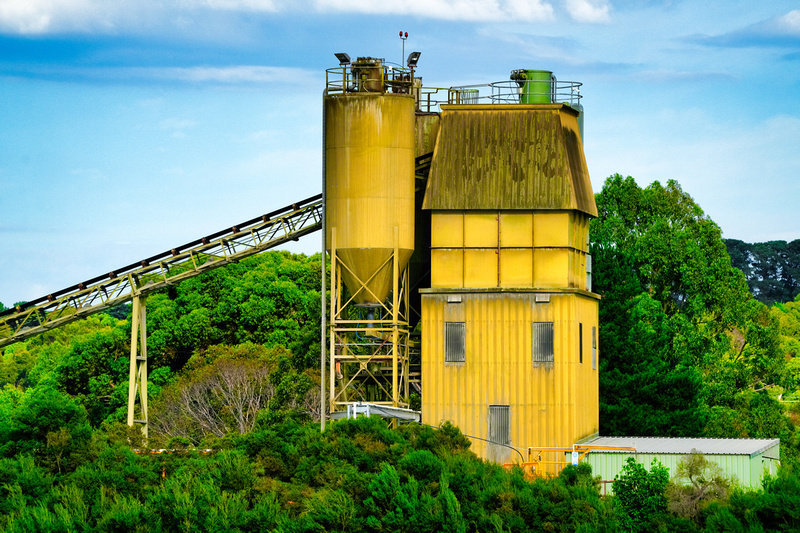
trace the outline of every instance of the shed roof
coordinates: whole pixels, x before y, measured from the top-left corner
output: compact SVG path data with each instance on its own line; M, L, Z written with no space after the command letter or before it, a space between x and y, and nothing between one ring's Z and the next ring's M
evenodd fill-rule
M706 455L745 455L754 456L780 444L780 439L729 439L695 438L638 437L637 437L598 437L582 444L586 446L634 447L638 453L665 454L688 454L695 450ZM628 451L620 451L598 450L590 453L632 453Z
M539 105L462 105L442 106L442 119L434 153L423 208L435 210L578 210L597 217L597 210L577 124L577 111L564 104Z

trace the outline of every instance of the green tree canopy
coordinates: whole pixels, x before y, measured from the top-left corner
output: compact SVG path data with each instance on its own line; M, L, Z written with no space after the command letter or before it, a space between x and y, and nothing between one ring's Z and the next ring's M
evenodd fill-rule
M600 370L601 434L616 435L700 436L715 414L714 405L735 410L737 392L779 383L783 376L783 359L777 355L776 329L765 306L752 298L742 273L732 266L719 228L675 181L640 188L633 179L617 175L609 177L596 197L599 215L591 224L594 290L602 295L600 306L600 341L602 357Z

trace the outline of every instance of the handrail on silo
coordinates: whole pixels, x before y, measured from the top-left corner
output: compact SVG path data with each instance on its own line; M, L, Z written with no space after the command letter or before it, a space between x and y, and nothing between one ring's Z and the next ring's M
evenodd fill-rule
M474 104L518 104L533 100L546 103L563 103L579 109L582 96L580 92L581 82L553 80L547 92L531 92L531 86L524 88L517 80L507 80L483 84L452 86L448 88L436 87L424 87L419 84L420 78L415 78L414 69L404 68L384 64L384 59L360 58L351 64L326 69L326 86L328 95L355 93L369 93L384 94L388 93L407 94L415 94L418 110L424 112L437 112L443 104L467 105Z
M366 63L357 63L326 69L326 82L327 94L366 92L384 94L388 93L405 94L410 94L414 86L414 69L401 68L383 64L379 59L372 64Z

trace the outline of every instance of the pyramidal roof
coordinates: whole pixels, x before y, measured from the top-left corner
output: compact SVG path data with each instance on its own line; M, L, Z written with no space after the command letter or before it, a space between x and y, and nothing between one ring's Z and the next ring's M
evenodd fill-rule
M577 111L565 104L544 104L540 105L460 105L442 106L441 126L435 148L423 208L434 210L577 210L592 216L598 215L578 128Z

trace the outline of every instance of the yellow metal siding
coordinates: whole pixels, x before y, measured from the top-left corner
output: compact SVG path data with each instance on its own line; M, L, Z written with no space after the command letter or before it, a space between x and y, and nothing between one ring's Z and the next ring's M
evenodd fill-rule
M597 211L578 130L576 112L566 105L444 106L423 209L448 210L487 209L492 210L575 209L596 217Z
M586 332L597 325L597 300L578 294L550 294L550 303L535 303L535 293L460 293L461 303L448 303L445 294L423 294L423 338L422 355L423 401L422 406L423 422L436 425L448 420L456 422L465 434L486 439L488 434L488 405L509 405L511 409L511 445L520 448L531 446L567 446L598 431L598 396L597 371L591 368L591 347ZM534 368L532 360L532 322L554 322L555 359L551 368ZM462 363L444 363L444 321L463 321L466 325L466 361ZM480 455L495 460L512 460L513 456L497 457L497 446L492 449L481 441L474 440L472 449ZM584 364L579 363L577 322L584 322Z
M491 247L496 248L498 244L498 217L497 213L469 212L464 213L464 246L468 248L473 247L487 248Z
M464 218L462 213L439 213L432 217L431 222L432 227L431 232L431 246L434 248L460 248L464 246Z
M493 212L480 211L476 212L432 212L432 288L439 288L579 288L586 289L586 243L589 219L586 215L564 211L548 212Z
M534 287L541 288L563 288L569 286L569 252L565 249L558 249L538 248L534 250Z
M585 252L588 251L589 217L582 213L576 212L570 212L570 246L574 248Z
M498 261L496 249L470 249L468 248L464 250L464 287L496 287L498 283Z
M500 247L508 247L529 248L533 246L533 214L529 212L501 212L499 216L499 223Z
M464 251L461 247L456 249L431 249L431 283L433 287L446 288L459 288L463 287L464 273Z
M335 227L337 253L358 278L365 281L392 255L395 245L395 232L398 237L400 271L404 268L414 248L414 173L415 131L414 98L410 96L360 93L325 97L326 133L326 242L329 250L334 243L332 236ZM389 264L368 285L380 301L385 299L392 282L392 272ZM345 283L355 292L358 286L353 276L345 269L343 276ZM375 300L362 290L357 297L358 301Z
M533 248L501 248L499 252L499 286L504 288L525 287L533 287Z
M566 212L538 212L534 213L533 230L534 245L538 247L565 247L570 246L571 242L570 237L571 224L570 213Z

